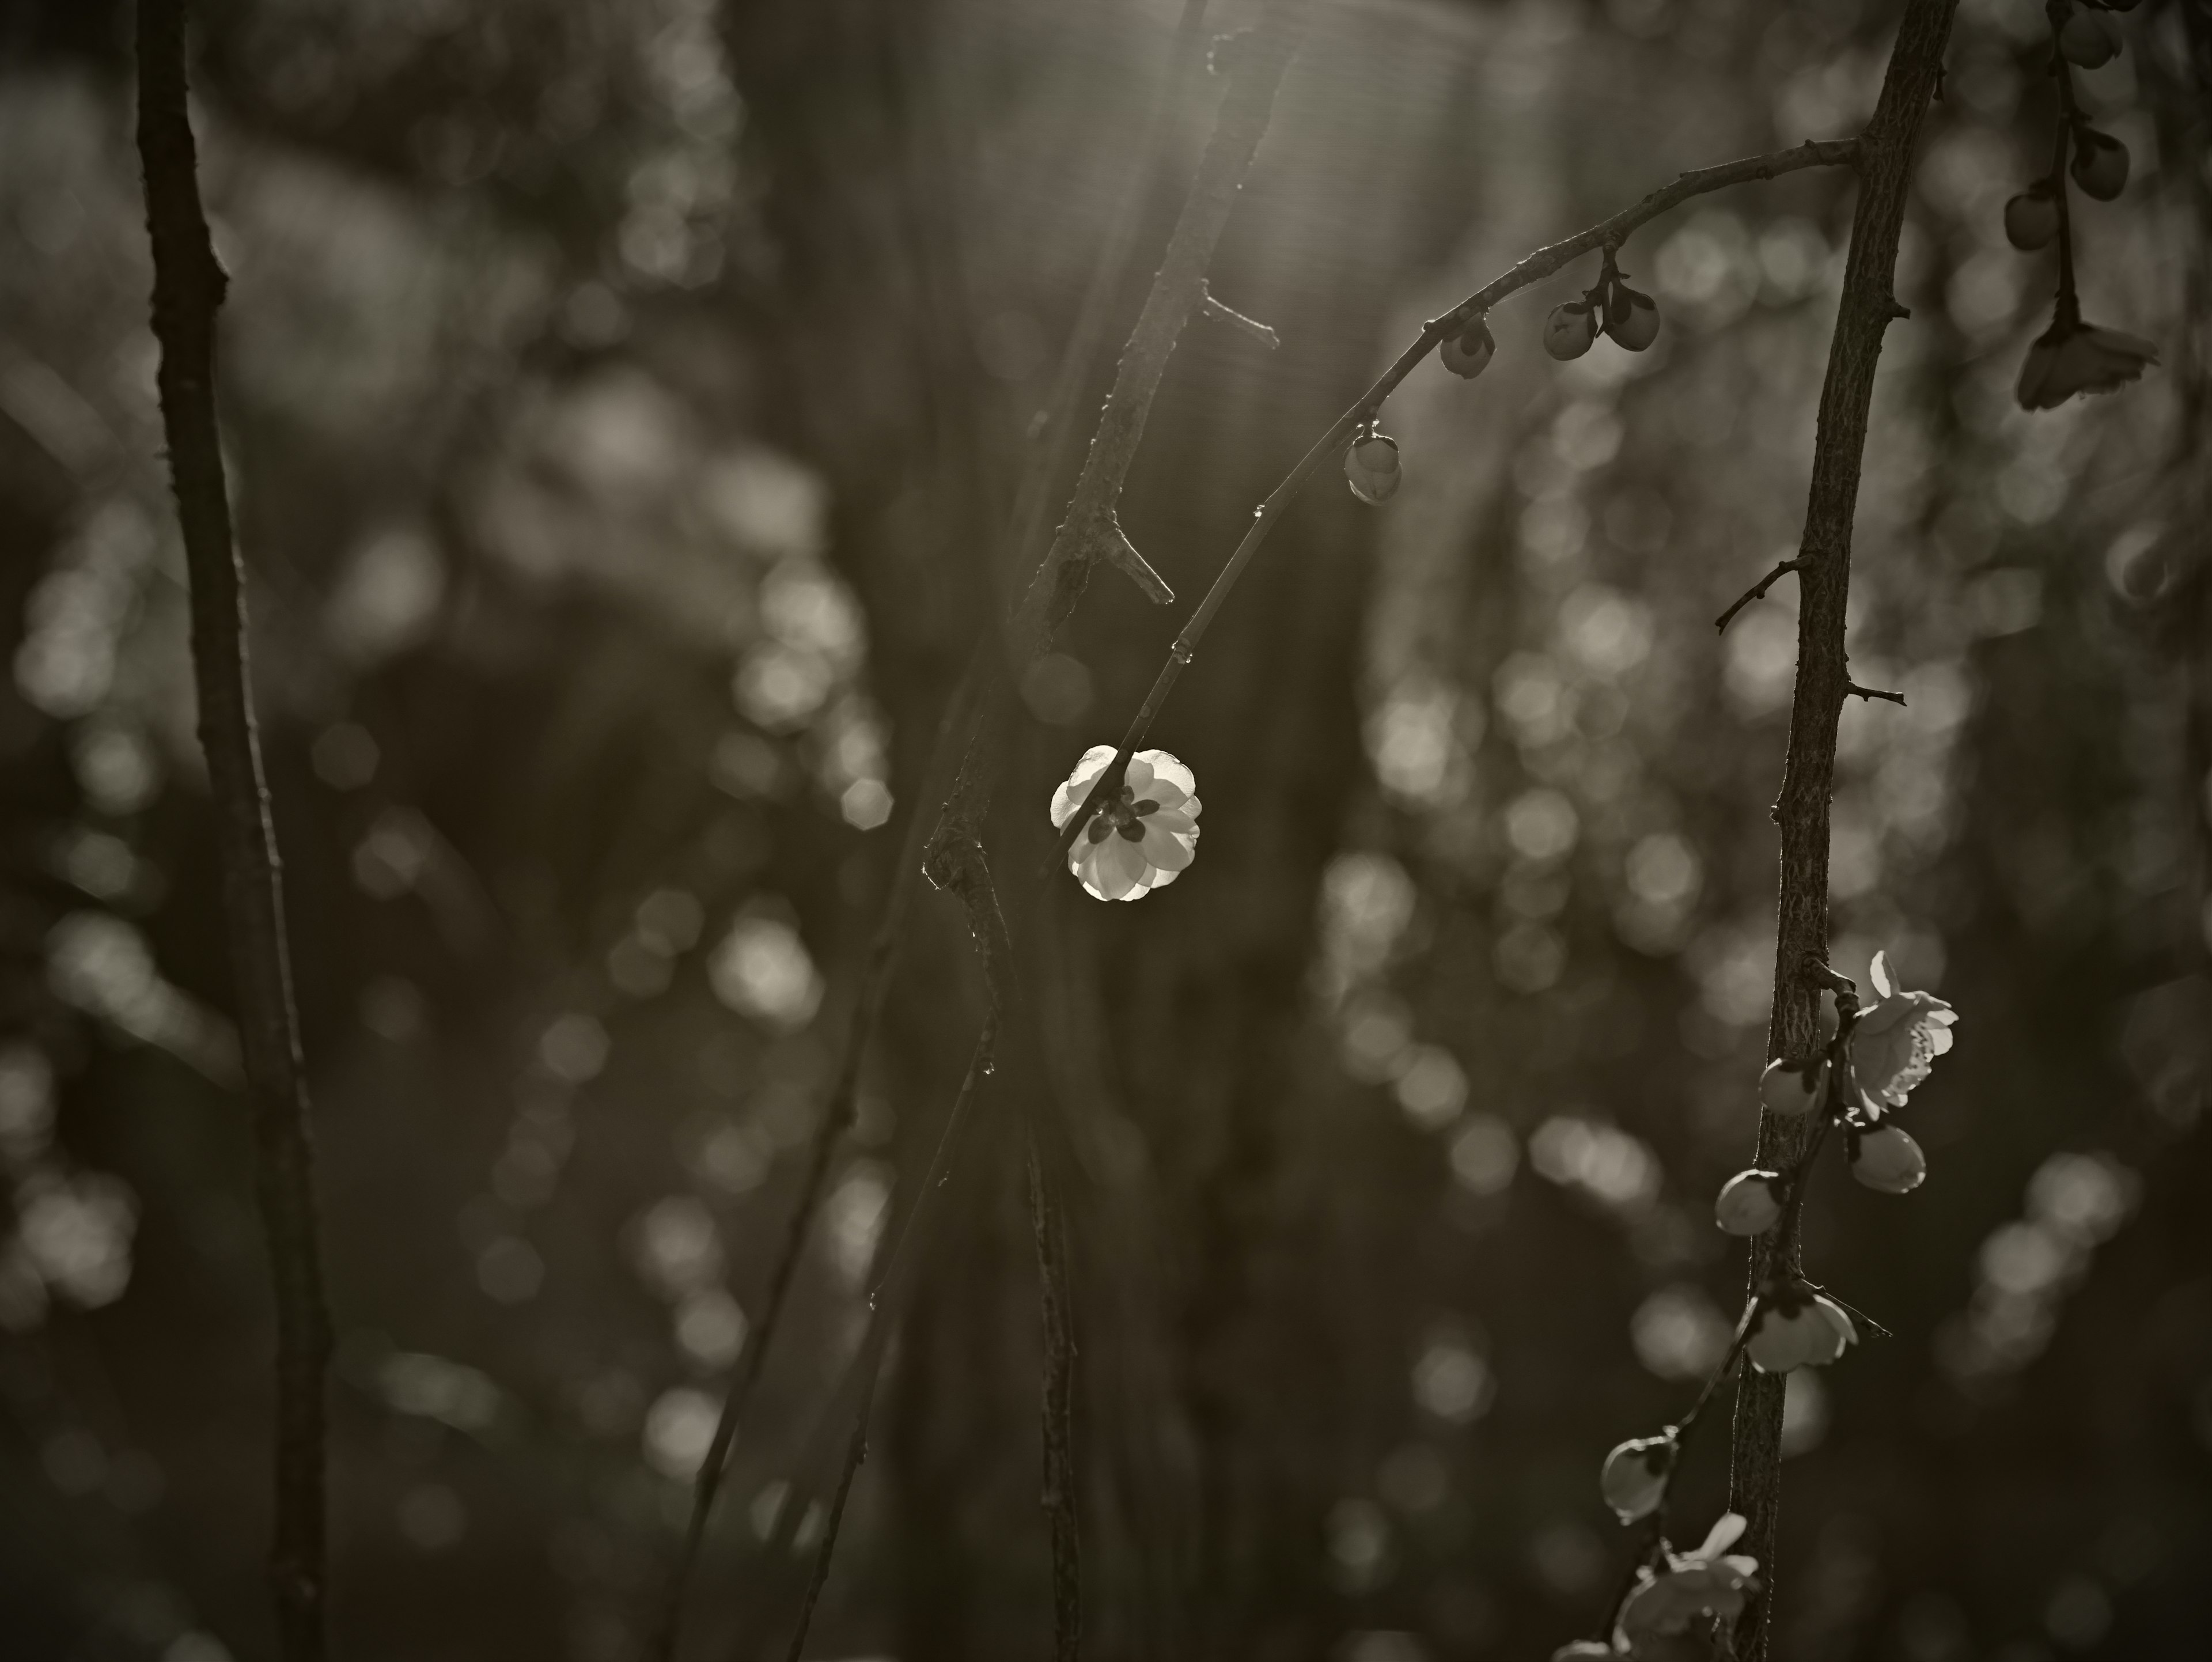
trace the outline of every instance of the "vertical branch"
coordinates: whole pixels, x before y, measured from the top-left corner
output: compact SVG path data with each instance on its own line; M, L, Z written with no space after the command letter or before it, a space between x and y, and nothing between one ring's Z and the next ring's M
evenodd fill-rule
M1822 982L1807 971L1826 958L1831 795L1840 711L1849 687L1845 635L1850 540L1875 370L1888 322L1904 314L1892 292L1897 250L1917 138L1936 84L1957 0L1909 0L1874 116L1859 142L1859 191L1840 305L1821 401L1805 527L1798 559L1801 600L1797 667L1784 777L1774 813L1781 839L1776 972L1769 1054L1802 1060L1817 1050ZM1764 1662L1773 1580L1773 1550L1779 1501L1784 1376L1751 1373L1739 1391L1733 1430L1729 1506L1749 1519L1747 1546L1764 1567L1763 1587L1740 1618L1735 1650L1744 1662ZM1766 1169L1785 1169L1800 1158L1806 1126L1763 1111L1755 1163ZM1793 1261L1798 1247L1793 1226L1753 1244L1751 1289Z
M1098 558L1116 564L1158 602L1171 601L1172 592L1130 545L1118 521L1118 503L1155 397L1182 329L1204 299L1206 271L1271 116L1283 75L1303 35L1310 0L1272 0L1258 27L1235 39L1231 83L1163 259L1123 352L1067 510L1007 625L1006 659L964 747L960 776L933 842L954 840L981 822L1003 764L1010 678L1043 651L1079 603Z
M1075 1359L1073 1312L1064 1215L1048 1178L1033 1123L1028 1156L1033 1221L1040 1275L1043 1345L1042 1416L1043 1480L1042 1502L1050 1523L1055 1662L1078 1662L1081 1628L1081 1579L1078 1495L1072 1424L1072 1399Z
M215 254L197 183L195 147L187 113L183 0L140 0L137 11L138 128L154 269L151 322L161 349L159 395L189 575L191 644L201 739L216 807L223 906L252 1106L258 1198L267 1236L277 1322L275 1520L270 1568L282 1656L289 1662L313 1662L324 1651L325 1546L325 1373L330 1347L302 1062L290 980L279 867L251 697L241 566L234 543L214 405L214 326L227 281Z

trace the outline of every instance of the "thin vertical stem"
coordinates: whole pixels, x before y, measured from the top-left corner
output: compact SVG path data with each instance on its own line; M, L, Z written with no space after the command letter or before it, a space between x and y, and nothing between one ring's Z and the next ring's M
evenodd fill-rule
M1042 1348L1041 1405L1043 1477L1041 1500L1050 1525L1055 1662L1078 1662L1081 1628L1081 1579L1079 1501L1072 1420L1072 1402L1075 1361L1073 1309L1064 1217L1032 1125L1028 1155L1033 1222L1040 1276Z
M259 1205L266 1233L276 1315L274 1526L269 1568L281 1656L288 1662L316 1662L325 1647L325 1375L331 1341L319 1245L307 1092L289 960L279 862L252 702L242 566L235 544L215 410L215 327L227 280L216 258L201 198L187 106L183 0L141 0L137 9L138 130L154 271L151 323L161 349L159 399L187 563L198 728L216 810L223 909L252 1110Z
M1875 371L1887 325L1904 313L1893 291L1896 257L1917 140L1940 72L1957 0L1909 0L1874 116L1859 141L1857 200L1841 301L1821 401L1805 528L1798 557L1801 598L1796 676L1783 786L1775 812L1781 835L1777 959L1769 1054L1805 1059L1817 1049L1822 978L1814 971L1826 961L1830 810L1839 714L1849 689L1846 618L1851 535ZM1748 1519L1747 1547L1762 1564L1762 1587L1738 1622L1735 1647L1742 1662L1764 1662L1774 1578L1773 1554L1780 1495L1783 1376L1750 1373L1737 1394L1731 1461L1730 1507ZM1782 1170L1799 1159L1809 1127L1790 1117L1761 1113L1756 1165ZM1749 1272L1751 1294L1796 1260L1794 1227L1753 1242Z

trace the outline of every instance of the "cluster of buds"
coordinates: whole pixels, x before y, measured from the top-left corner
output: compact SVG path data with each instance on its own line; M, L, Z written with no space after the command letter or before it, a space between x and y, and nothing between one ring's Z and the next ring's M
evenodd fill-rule
M1838 1024L1833 1036L1817 1056L1769 1062L1759 1076L1756 1093L1766 1114L1801 1123L1803 1153L1789 1171L1758 1167L1738 1172L1723 1186L1714 1208L1717 1227L1739 1239L1768 1237L1769 1258L1735 1342L1687 1416L1653 1435L1625 1440L1609 1452L1600 1472L1600 1488L1606 1503L1624 1525L1651 1518L1654 1546L1613 1613L1607 1638L1575 1641L1554 1653L1553 1662L1639 1654L1649 1640L1680 1634L1700 1619L1731 1620L1757 1586L1755 1562L1727 1553L1741 1528L1725 1517L1703 1548L1684 1555L1668 1549L1660 1526L1687 1437L1721 1383L1742 1359L1759 1373L1777 1376L1836 1362L1860 1336L1851 1312L1800 1274L1790 1233L1807 1173L1829 1128L1841 1127L1855 1178L1883 1193L1904 1194L1919 1187L1926 1177L1926 1157L1893 1117L1951 1045L1956 1014L1942 997L1899 985L1884 953L1876 953L1869 970L1873 997L1864 1003L1851 983L1834 976Z
M1395 495L1402 480L1397 442L1381 432L1376 422L1370 419L1358 429L1345 455L1345 467L1350 489L1359 500L1370 505L1380 505Z
M1650 347L1659 333L1660 316L1655 300L1626 283L1615 264L1613 251L1607 247L1598 280L1580 299L1557 306L1547 319L1543 337L1545 348L1555 359L1566 361L1583 356L1601 332L1626 350L1640 352Z
M2124 42L2108 13L2131 9L2136 0L2051 0L2049 9L2053 34L2052 76L2059 92L2061 119L2051 170L2005 204L2002 223L2009 243L2026 253L2057 244L2060 270L2052 324L2031 348L2017 386L2017 400L2027 410L2052 408L2079 393L2109 391L2131 381L2156 360L2155 349L2138 338L2083 322L2075 283L2071 222L2066 195L2066 180L2088 198L2108 203L2121 195L2130 174L2130 155L2124 143L2089 124L2074 97L2072 70L2099 68L2118 54Z

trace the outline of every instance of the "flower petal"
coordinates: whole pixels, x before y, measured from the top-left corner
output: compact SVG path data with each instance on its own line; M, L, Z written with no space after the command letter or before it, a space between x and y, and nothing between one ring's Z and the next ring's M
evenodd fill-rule
M1132 762L1142 762L1149 765L1149 779L1167 782L1178 787L1187 797L1195 794L1194 776L1188 767L1170 753L1158 750L1147 750L1138 753Z
M1145 883L1146 863L1137 846L1119 837L1107 838L1101 845L1097 865L1101 883L1109 898L1117 899L1136 898L1130 892Z
M1155 777L1146 787L1140 794L1141 797L1154 801L1161 810L1182 810L1190 799L1188 792L1170 781Z
M1690 1556L1709 1561L1717 1558L1743 1534L1747 1527L1747 1519L1743 1515L1730 1511L1722 1514L1711 1529L1704 1543Z
M1144 823L1148 831L1155 829L1194 840L1198 831L1194 821L1187 814L1176 810L1164 807L1158 812L1144 816Z
M1182 839L1148 819L1141 847L1144 858L1153 866L1167 870L1179 871L1188 867L1195 857L1192 842Z
M1088 748L1066 781L1054 792L1050 815L1054 828L1062 828L1087 795L1092 784L1116 752L1114 746L1102 745Z

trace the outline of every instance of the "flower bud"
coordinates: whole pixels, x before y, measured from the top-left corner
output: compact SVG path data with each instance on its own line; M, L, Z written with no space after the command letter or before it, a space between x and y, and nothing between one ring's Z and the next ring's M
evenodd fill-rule
M1359 500L1370 505L1379 505L1395 494L1402 480L1395 441L1381 433L1370 430L1358 439L1346 450L1344 465L1350 489Z
M1672 1432L1662 1436L1626 1440L1609 1452L1601 1469L1601 1487L1604 1500L1625 1525L1653 1513L1663 1498L1678 1450Z
M1543 343L1546 350L1556 359L1564 361L1577 358L1587 352L1595 338L1597 322L1592 307L1586 302L1574 301L1559 304L1548 316L1544 328Z
M2129 177L2130 158L2126 147L2119 141L2086 125L2075 128L2074 153L2069 168L2077 186L2089 197L2100 201L2112 201L2119 196Z
M1783 1206L1783 1185L1780 1173L1754 1169L1741 1172L1725 1183L1716 1202L1716 1221L1719 1228L1732 1235L1748 1238L1763 1234L1778 1221Z
M1439 356L1445 368L1455 374L1470 380L1479 375L1487 366L1494 354L1495 342L1485 320L1479 316L1469 322L1460 334L1443 343Z
M1884 1121L1869 1129L1852 1131L1850 1145L1850 1159L1853 1174L1861 1184L1884 1193L1904 1195L1918 1187L1926 1177L1926 1157L1915 1140L1892 1121Z
M1784 1374L1801 1366L1824 1366L1835 1361L1856 1336L1850 1320L1838 1306L1800 1284L1762 1295L1746 1348L1755 1367L1766 1373Z
M2004 207L2003 220L2007 238L2016 249L2032 252L2049 245L2058 233L2058 208L2053 193L2046 185L2040 182L2009 199Z
M1615 284L1607 308L1605 332L1625 350L1639 352L1650 348L1658 335L1661 319L1654 299L1624 284Z
M1827 1063L1822 1059L1805 1068L1779 1058L1768 1063L1759 1080L1759 1094L1763 1106L1774 1112L1792 1117L1807 1113L1819 1104L1826 1082Z
M2060 30L2058 40L2060 52L2069 62L2081 68L2094 70L2111 60L2120 51L2122 43L2117 29L2108 21L2092 11L2077 9Z

